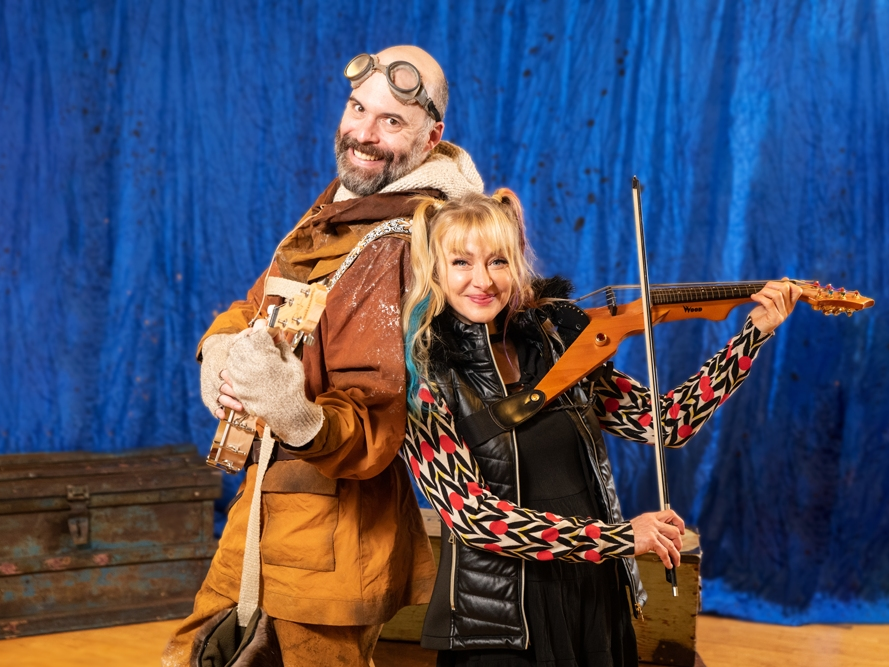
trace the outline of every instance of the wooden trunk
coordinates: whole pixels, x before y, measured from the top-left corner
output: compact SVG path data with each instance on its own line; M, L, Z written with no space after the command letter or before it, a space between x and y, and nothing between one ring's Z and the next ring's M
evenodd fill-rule
M695 665L696 618L700 608L700 574L701 552L699 546L699 536L688 528L683 540L682 564L677 573L679 594L675 599L666 578L663 563L652 553L637 558L643 585L650 596L643 612L643 619L634 619L640 660L644 663L690 667ZM403 608L383 627L381 639L419 642L427 604ZM440 551L440 520L433 510L421 509L437 564Z
M213 536L213 500L221 495L221 473L206 466L193 445L176 445L110 454L74 452L0 456L0 638L182 617L191 613L193 599L205 575L217 544Z

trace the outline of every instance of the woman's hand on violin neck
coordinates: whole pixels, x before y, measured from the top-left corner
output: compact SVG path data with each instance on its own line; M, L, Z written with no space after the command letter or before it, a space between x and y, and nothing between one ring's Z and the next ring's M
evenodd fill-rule
M768 282L763 289L750 297L758 304L750 313L750 318L757 329L763 333L771 333L789 316L802 293L802 288L786 280Z
M681 536L685 531L685 523L672 509L663 511L646 513L635 518L630 521L634 532L635 556L654 551L668 569L680 565L680 550L682 546Z

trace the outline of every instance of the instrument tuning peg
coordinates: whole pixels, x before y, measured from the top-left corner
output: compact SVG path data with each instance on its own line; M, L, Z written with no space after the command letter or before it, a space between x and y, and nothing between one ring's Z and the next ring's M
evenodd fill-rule
M315 341L314 337L312 334L308 334L305 338L305 344L309 346L313 345Z

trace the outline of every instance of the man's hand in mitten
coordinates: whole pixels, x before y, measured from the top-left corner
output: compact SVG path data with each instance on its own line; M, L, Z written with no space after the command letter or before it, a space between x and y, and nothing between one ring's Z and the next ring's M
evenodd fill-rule
M324 419L322 408L307 399L305 393L305 376L302 363L294 354L286 342L275 343L262 326L238 336L229 352L227 369L235 394L248 412L262 419L272 430L277 437L294 447L300 447L310 442L320 429Z
M225 418L221 406L220 399L225 378L222 377L222 373L227 367L229 352L236 339L237 334L216 334L206 339L201 348L202 359L201 364L200 386L202 400L206 407L218 418Z

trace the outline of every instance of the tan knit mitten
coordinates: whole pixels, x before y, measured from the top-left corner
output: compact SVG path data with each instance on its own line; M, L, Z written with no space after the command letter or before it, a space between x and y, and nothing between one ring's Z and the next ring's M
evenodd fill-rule
M323 425L323 409L306 398L305 391L305 376L302 363L293 353L289 345L283 342L276 346L272 339L264 329L255 329L236 339L229 352L227 368L231 378L234 391L248 412L262 419L272 430L277 437L294 447L300 447L310 442Z
M229 352L236 339L237 334L216 334L207 338L201 347L202 356L200 381L201 397L206 407L213 413L220 407L218 401L220 394L220 388L223 383L220 373L227 367Z

